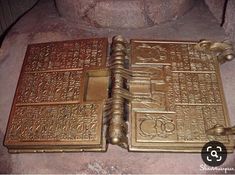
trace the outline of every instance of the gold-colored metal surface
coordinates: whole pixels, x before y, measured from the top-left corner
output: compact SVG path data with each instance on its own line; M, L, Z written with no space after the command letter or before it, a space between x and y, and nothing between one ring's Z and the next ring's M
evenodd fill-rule
M213 127L207 130L206 133L209 135L235 135L235 126L229 127L226 128L221 125L217 125L219 124L216 125Z
M85 39L83 40L69 41L45 43L29 45L23 65L16 92L9 120L5 141L4 143L8 148L10 152L40 152L47 151L51 152L60 151L102 151L106 150L105 126L104 119L106 112L108 98L109 72L106 68L107 46L107 39Z
M109 128L109 141L110 143L118 145L124 148L127 148L127 136L126 138L127 132L127 125L124 120L124 106L125 100L120 92L123 90L124 80L120 73L117 69L124 69L124 61L126 54L126 43L124 39L120 36L117 36L113 38L112 49L111 62L111 66L110 66L112 74L112 92L111 94L112 98L112 102L111 117L108 128Z
M195 48L200 51L205 52L209 54L214 55L218 58L218 60L221 64L227 61L232 61L230 60L234 59L235 55L234 49L232 44L229 42L223 41L225 42L214 42L207 40L201 40L196 46Z
M122 36L115 36L112 42L109 63L106 62L108 44L107 39L87 39L71 41L44 43L29 45L26 54L16 91L11 111L4 143L8 148L10 152L53 152L76 151L106 151L106 142L118 145L131 151L160 151L183 152L200 152L203 145L210 140L216 140L224 143L228 151L232 152L234 148L234 141L232 135L235 129L230 125L223 92L219 68L219 63L229 60L234 56L232 46L227 43L215 43L208 41L192 42L133 40L128 44Z
M218 59L210 54L199 51L195 48L197 43L191 42L175 42L153 41L131 40L131 53L130 70L133 76L129 82L129 89L132 96L129 108L129 150L134 151L162 151L185 152L200 152L203 145L210 140L217 140L225 144L229 152L232 152L234 147L233 138L227 135L211 135L207 134L207 130L214 127L217 123L226 127L230 127L221 81L219 68Z

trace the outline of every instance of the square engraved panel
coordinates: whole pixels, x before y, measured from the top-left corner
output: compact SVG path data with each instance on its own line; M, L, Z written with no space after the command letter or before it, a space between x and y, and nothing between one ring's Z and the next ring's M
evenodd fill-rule
M99 81L99 76L93 78L98 87L103 87L102 96L98 99L92 98L87 101L84 97L86 92L86 88L91 89L87 84L86 78L89 71L96 71L98 75L100 71L106 73L107 39L84 39L82 40L57 42L35 44L29 45L26 54L16 92L10 116L5 140L4 144L8 147L9 151L14 152L72 151L84 151L88 150L95 151L101 151L106 149L105 129L103 121L104 114L103 113L108 95L108 72L102 77L107 81ZM93 97L96 92L93 89ZM92 86L96 86L94 83Z
M200 152L203 145L210 140L217 140L224 143L229 151L233 151L233 141L231 136L210 136L206 134L206 130L211 128L217 124L222 125L226 127L230 127L226 106L222 89L218 60L211 55L199 52L194 48L196 43L192 42L182 42L150 41L132 40L131 45L131 56L130 67L134 76L131 80L129 86L130 91L133 95L133 99L130 105L129 119L130 125L129 149L132 151L165 151Z

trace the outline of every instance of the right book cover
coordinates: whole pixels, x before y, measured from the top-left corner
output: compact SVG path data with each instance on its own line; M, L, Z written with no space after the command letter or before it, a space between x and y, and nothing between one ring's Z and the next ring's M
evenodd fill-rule
M131 40L130 47L130 70L133 76L129 83L129 89L132 96L132 100L129 106L129 111L130 140L129 149L132 151L161 151L184 152L200 152L203 145L207 142L212 140L216 140L224 143L229 151L233 151L233 137L226 135L220 136L207 134L208 130L218 125L224 127L230 127L229 119L223 92L219 66L219 61L217 57L211 53L202 52L196 49L197 42L160 41L140 40Z

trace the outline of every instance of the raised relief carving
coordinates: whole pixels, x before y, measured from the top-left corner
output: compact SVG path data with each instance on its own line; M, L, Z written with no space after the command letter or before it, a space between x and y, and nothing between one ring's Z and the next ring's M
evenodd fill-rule
M19 103L27 103L48 102L52 102L75 101L80 101L80 95L82 75L82 72L78 71L67 71L63 72L54 72L36 73L24 74L22 77L19 88L18 89L18 94L16 98L16 102Z
M136 47L136 51L138 56L136 57L137 59L136 63L137 62L138 62L147 63L145 62L151 63L165 61L166 59L166 49L162 47L159 45L154 45L148 44L142 43L144 44L141 44Z
M176 109L176 117L178 132L178 140L181 141L198 141L196 142L214 139L218 139L222 141L228 141L228 138L225 136L217 136L219 137L207 136L204 132L209 128L213 127L214 125L219 123L225 125L225 118L220 116L224 116L222 106L177 106Z
M135 52L132 58L132 64L148 64L163 63L167 62L167 51L164 45L157 45L150 43L135 43L136 45L134 46Z
M130 90L133 95L133 102L141 102L142 104L146 104L147 107L150 103L154 103L158 110L164 110L169 111L174 109L173 93L173 89L171 85L172 83L171 68L170 66L162 65L163 66L153 67L138 67L132 68L133 73L134 72L146 72L144 73L148 75L148 78L144 79L141 77L135 76L131 82L130 80Z
M16 150L26 143L34 151L34 147L30 144L44 146L43 148L49 148L49 152L52 144L53 149L60 145L75 146L78 150L85 145L89 145L87 149L100 150L104 148L106 143L103 136L103 110L106 98L108 95L108 88L104 86L104 99L99 99L99 101L89 101L89 104L83 99L85 91L85 76L88 70L99 70L106 67L106 63L107 39L83 39L83 40L33 44L28 47L17 89L10 118L8 129L6 136L5 144L10 147L13 145ZM62 148L59 149L71 150L69 147Z
M151 146L147 144L154 142L156 147L160 146L159 144L163 142L185 143L184 146L191 143L204 143L210 140L228 141L228 136L210 136L206 134L206 130L218 124L225 126L227 118L223 108L224 103L221 94L221 89L218 65L218 61L210 55L200 52L195 49L195 43L186 43L180 42L172 43L152 41L137 41L131 43L131 51L132 59L130 67L135 74L133 78L130 82L130 91L133 95L133 99L131 103L131 114L132 138L132 145L134 148L143 146ZM166 132L169 130L163 130L166 122L172 132ZM141 71L145 77L139 75ZM157 57L154 60L149 58ZM149 65L149 62L154 63ZM143 83L147 86L142 86ZM159 59L165 57L165 59Z
M26 141L30 142L37 141L70 141L70 140L78 142L88 141L91 142L98 142L101 133L99 125L102 121L102 105L96 104L86 104L82 105L76 104L71 105L66 105L34 106L25 106L17 107L14 113L14 117L9 128L8 139L11 140L23 142Z
M139 129L139 135L141 136L142 140L161 140L169 137L173 139L174 136L175 138L175 130L176 128L175 123L173 119L172 114L167 114L155 113L151 114L149 113L145 113L141 115L142 114L138 113L136 114L137 120L137 126Z
M103 39L82 39L84 40L70 41L57 42L49 43L36 44L28 46L27 56L24 67L24 71L26 72L52 70L64 69L81 70L89 68L104 68L106 63L106 59L103 54L106 53L107 45L107 41Z
M132 40L130 45L131 53L129 54L129 45L120 35L113 39L111 47L111 59L108 68L106 62L107 39L86 39L74 41L69 41L35 44L29 46L27 51L15 96L4 143L11 152L73 151L100 151L106 149L106 141L115 144L132 151L201 151L201 147L210 140L217 140L225 143L229 151L233 150L234 145L230 136L223 134L208 134L216 126L222 127L227 132L231 132L222 91L218 60L210 55L195 48L196 43L190 42L177 42ZM125 65L130 54L130 65Z

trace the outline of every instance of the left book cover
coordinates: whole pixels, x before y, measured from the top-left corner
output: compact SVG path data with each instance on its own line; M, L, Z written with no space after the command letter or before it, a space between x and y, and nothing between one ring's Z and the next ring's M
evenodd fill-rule
M6 135L4 144L7 146L10 152L31 152L76 151L106 151L106 136L105 114L108 107L109 72L107 68L107 55L108 41L104 38L99 39L86 39L70 41L44 43L40 44L33 44L28 46L17 87L11 111Z

